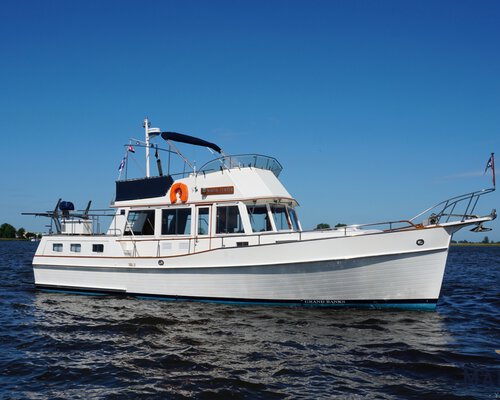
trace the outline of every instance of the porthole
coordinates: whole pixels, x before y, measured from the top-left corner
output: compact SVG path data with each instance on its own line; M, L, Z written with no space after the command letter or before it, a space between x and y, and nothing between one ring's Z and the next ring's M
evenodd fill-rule
M63 250L63 244L61 243L53 243L53 244L52 248L53 252L62 252Z
M92 247L92 252L97 253L103 253L104 251L104 245L102 244L93 244Z
M70 251L73 252L81 252L81 244L76 244L72 243L71 245L70 243Z

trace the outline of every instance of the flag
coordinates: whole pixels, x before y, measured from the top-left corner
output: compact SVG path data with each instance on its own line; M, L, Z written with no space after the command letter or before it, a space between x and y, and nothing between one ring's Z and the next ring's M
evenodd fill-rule
M133 152L131 153L135 153L135 150L132 145L129 145L128 151Z
M125 165L125 157L124 157L121 162L119 166L119 171L120 173L123 169Z
M158 146L156 146L155 149L155 158L158 159L159 157L158 150Z
M491 153L491 155L488 161L483 175L491 168L492 172L492 178L494 188L496 186L495 171L494 157L494 153Z

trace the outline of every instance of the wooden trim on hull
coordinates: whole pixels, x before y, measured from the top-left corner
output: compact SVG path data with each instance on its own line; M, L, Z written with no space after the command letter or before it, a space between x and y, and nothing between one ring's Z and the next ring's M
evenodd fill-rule
M438 299L399 299L391 300L377 299L355 300L316 300L312 299L306 300L300 299L294 300L233 298L217 297L200 297L192 296L160 295L128 292L124 290L94 288L80 287L72 287L56 285L36 284L35 287L40 290L46 292L53 292L86 295L102 295L125 296L136 297L142 299L151 299L171 301L187 301L219 303L250 305L285 306L300 307L333 307L383 309L387 308L423 310L435 310Z

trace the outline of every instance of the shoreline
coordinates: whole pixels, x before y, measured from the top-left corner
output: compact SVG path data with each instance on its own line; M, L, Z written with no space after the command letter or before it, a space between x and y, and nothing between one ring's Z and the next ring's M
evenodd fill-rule
M28 241L28 242L32 240L29 239L13 238L0 238L0 241ZM39 241L38 239L35 241Z
M494 247L496 246L500 246L500 243L482 243L470 242L468 243L451 243L450 246L478 246L485 247L490 246Z

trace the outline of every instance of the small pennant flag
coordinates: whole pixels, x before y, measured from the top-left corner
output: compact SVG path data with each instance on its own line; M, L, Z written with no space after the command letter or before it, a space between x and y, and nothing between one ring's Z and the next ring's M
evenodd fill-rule
M492 176L493 186L496 187L495 169L494 158L494 153L491 153L491 155L488 161L483 175L490 169L492 170Z
M132 145L129 145L128 151L134 153L135 153L135 150Z
M118 172L119 171L120 173L123 169L125 165L125 158L123 158L119 166Z

